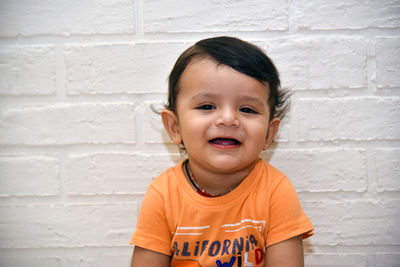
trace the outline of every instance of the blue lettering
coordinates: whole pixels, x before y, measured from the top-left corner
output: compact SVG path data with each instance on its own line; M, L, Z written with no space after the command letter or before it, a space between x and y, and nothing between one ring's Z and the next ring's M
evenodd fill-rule
M188 252L188 250L189 242L184 242L184 245L183 250L181 255L184 256L191 256L190 252Z
M199 246L200 242L198 241L197 240L196 245L194 252L194 256L198 256Z
M254 246L257 247L257 243L258 243L254 235L250 235L250 241L252 245L253 250L254 250Z
M176 242L174 242L173 248L175 251L175 255L178 256L179 256L179 253L180 251L178 247L178 243Z
M240 237L240 244L238 240L238 239L235 238L233 244L232 254L234 254L234 255L239 253L243 251L243 239L244 238ZM238 248L238 252L237 250Z
M229 248L231 244L231 241L227 239L225 240L224 241L222 250L221 255L222 257L225 254L229 254Z
M225 255L236 255L233 260L239 263L242 253L247 252L256 248L259 242L253 234L248 235L250 236L234 238L233 240L225 239L223 242L218 240L214 241L210 244L210 240L198 241L194 244L190 243L192 242L183 242L183 246L180 247L178 242L174 242L173 247L173 252L175 256L179 256L188 257L193 256L197 257L199 256L203 256L204 252L208 253L208 256L215 257L219 255L222 257ZM224 266L231 266L230 263L223 263L220 260L218 266L226 267ZM194 248L190 247L194 245Z
M204 255L203 254L203 253L207 247L207 246L209 242L209 240L205 240L204 242L203 240L201 252L200 256Z
M249 252L250 248L249 242L249 238L250 237L246 236L246 252Z
M219 260L216 261L217 266L220 267L232 267L235 262L236 258L237 257L233 256L228 264L227 262L226 262L222 264L223 263Z
M208 255L214 257L218 254L219 254L220 248L221 248L221 244L219 240L215 241L210 245ZM214 250L215 246L216 248L214 252Z

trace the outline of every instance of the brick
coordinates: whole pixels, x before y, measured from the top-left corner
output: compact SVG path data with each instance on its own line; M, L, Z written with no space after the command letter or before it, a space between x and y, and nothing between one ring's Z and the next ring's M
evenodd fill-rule
M268 41L264 48L266 52L272 59L280 72L283 86L295 89L325 89L348 88L358 88L365 87L367 78L366 65L367 54L365 41L363 38L341 37L332 37L294 38L284 38Z
M68 266L130 266L131 256L132 252L128 253L130 254L124 255L98 255L91 257L87 255L83 256L69 257L67 263L68 261Z
M33 46L24 45L26 46L0 46L0 95L18 96L23 95L54 95L56 91L56 74L55 51L55 47L51 45ZM5 27L0 27L0 29L7 28Z
M366 150L344 149L310 149L308 150L276 150L265 155L264 158L276 167L285 173L293 183L298 192L329 192L344 191L365 192L368 188Z
M136 44L118 44L68 45L64 47L64 52L66 64L66 85L68 94L74 95L79 94L108 94L127 93L150 92L167 92L167 81L169 73L173 66L176 59L188 44L180 43L140 43Z
M182 0L156 1L144 0L143 6L144 12L144 30L146 33L165 32L208 32L231 31L254 31L277 30L288 30L288 1L282 1L278 2L269 0L265 1L258 0L250 2L244 1L230 1L226 0L220 1L186 1Z
M0 196L53 196L59 194L59 179L58 181L59 168L57 158L44 156L0 156Z
M127 103L112 103L110 104L69 104L42 106L29 106L4 109L0 111L0 144L15 144L42 145L53 144L58 145L91 143L89 144L104 143L133 143L135 140L135 131L134 106Z
M0 257L0 262L2 267L30 267L34 266L47 267L57 267L61 266L61 262L60 258L56 257L45 257L41 256L43 257Z
M400 180L398 179L398 175L400 172L400 149L376 149L374 152L375 158L376 178L378 187L378 191L400 191Z
M397 267L399 266L400 258L400 254L396 253L378 253L376 256L376 266L393 267Z
M179 160L178 156L164 155L140 154L118 153L96 153L98 154L70 155L67 160L66 166L67 174L66 183L68 194L74 195L85 194L123 194L144 193L152 180L168 168L174 166Z
M380 1L366 0L335 1L323 0L310 1L304 0L295 0L293 6L297 23L300 29L324 30L329 29L354 29L377 28L397 28L400 22L400 8L397 1L385 0Z
M400 98L378 98L367 97L363 98L316 99L299 99L296 104L297 122L297 135L299 141L318 141L347 140L363 141L380 140L398 140L400 137L400 123Z
M388 37L386 38L378 38L376 42L376 74L377 84L378 88L383 88L400 87L400 37Z
M275 143L284 143L289 141L290 139L290 123L288 118L289 116L289 114L287 114L281 122L279 126L279 129L274 140Z
M99 204L56 204L48 206L43 205L17 206L4 206L0 207L0 211L2 215L0 219L0 248L42 248L100 246L126 246L134 230L137 213L137 203L127 203L125 204L107 204L103 205Z
M312 201L302 201L303 206L307 215L314 224L316 235L312 237L313 246L327 245L331 246L342 245L350 246L357 245L373 246L382 245L400 245L400 230L398 226L400 222L399 209L400 200L394 200L380 201L375 199L351 200L338 196L338 200L321 199Z
M0 29L0 36L13 36L22 35L24 36L54 34L59 35L82 34L105 34L128 33L133 33L135 28L134 21L134 5L132 0L122 0L112 1L100 0L80 1L76 0L72 1L64 1L60 0L52 1L51 5L46 1L24 0L2 2L0 14L0 25L4 25Z
M310 267L336 266L345 267L367 267L368 261L367 256L353 253L354 252L350 252L345 254L335 253L331 253L321 254L313 253L305 256L305 266Z

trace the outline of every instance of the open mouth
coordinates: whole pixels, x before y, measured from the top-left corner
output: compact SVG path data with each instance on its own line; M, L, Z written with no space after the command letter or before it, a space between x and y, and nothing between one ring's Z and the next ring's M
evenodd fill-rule
M237 146L241 144L238 140L230 138L216 138L209 141L209 142L216 145L220 146L224 146L228 147L233 146Z

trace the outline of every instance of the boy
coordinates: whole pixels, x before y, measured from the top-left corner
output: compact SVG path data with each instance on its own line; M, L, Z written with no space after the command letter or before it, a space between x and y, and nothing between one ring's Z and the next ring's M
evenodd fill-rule
M143 200L136 230L130 243L135 245L131 266L286 266L304 266L302 239L312 235L313 227L303 211L293 187L286 176L259 158L259 154L271 145L279 127L280 119L286 109L284 92L280 92L280 83L278 73L271 60L256 46L235 38L225 37L203 39L182 53L170 74L168 104L161 114L163 123L172 141L186 151L187 159L159 176L150 186Z

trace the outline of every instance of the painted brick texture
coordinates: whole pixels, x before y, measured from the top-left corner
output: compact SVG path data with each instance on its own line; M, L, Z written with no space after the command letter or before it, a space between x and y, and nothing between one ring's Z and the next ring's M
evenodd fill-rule
M110 44L70 45L64 48L64 53L66 65L66 87L67 93L72 95L93 94L126 94L156 92L165 92L167 87L166 83L171 65L185 46L181 43L148 43L126 44ZM149 79L153 83L148 83Z
M202 38L221 35L237 36L262 47L275 62L281 74L282 86L293 90L291 110L283 121L275 144L260 156L288 175L296 189L305 210L315 226L315 235L304 242L306 266L344 266L359 267L400 266L400 92L400 6L398 1L351 0L347 1L310 0L276 1L169 1L135 0L45 1L17 0L0 3L0 150L0 266L26 266L129 266L132 249L128 244L135 227L141 200L149 183L162 171L180 161L182 157L163 129L159 115L151 111L151 104L161 109L166 100L168 74L179 54L189 45Z
M1 121L0 126L3 130L0 136L0 143L4 144L49 145L77 144L82 143L133 143L135 140L134 106L127 103L115 103L91 104L67 104L35 106L29 107L24 106L12 108L3 109L0 114Z
M367 71L366 67L367 51L365 38L361 37L343 36L319 36L315 37L295 38L291 37L269 41L265 44L265 49L272 58L276 59L275 62L281 73L283 84L291 88L298 89L320 89L324 90L336 88L362 88L366 86L367 82Z
M0 195L5 196L42 196L59 195L59 165L57 157L41 156L22 156L4 156L0 157L0 174L1 178Z
M56 53L54 45L36 45L34 46L26 45L24 46L2 46L0 49L0 95L14 95L18 96L29 95L54 95L56 91Z
M288 1L283 1L279 2L269 0L265 1L259 0L250 2L244 1L231 1L227 0L219 1L194 1L176 0L170 1L166 0L160 1L143 0L143 5L144 29L145 33L164 32L170 33L177 32L201 32L228 31L232 32L251 31L264 31L269 30L273 31L288 30Z
M45 35L95 34L122 34L126 33L133 34L135 29L134 10L135 6L133 0L124 0L108 1L100 0L78 1L63 1L57 0L52 2L50 6L47 1L18 0L16 1L4 1L1 5L2 9L1 14L0 24L8 26L0 28L0 36L14 37L20 35L24 36Z

